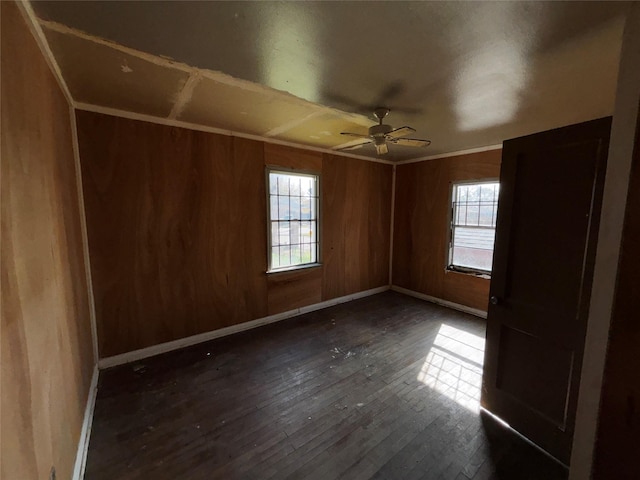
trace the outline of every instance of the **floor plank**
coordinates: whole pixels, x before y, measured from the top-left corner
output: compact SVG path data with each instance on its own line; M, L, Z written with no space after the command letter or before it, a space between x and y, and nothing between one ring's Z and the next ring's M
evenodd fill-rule
M101 372L85 478L89 480L154 478L159 479L462 479L566 479L565 469L478 410L480 363L484 334L484 320L395 293L387 292L249 331Z

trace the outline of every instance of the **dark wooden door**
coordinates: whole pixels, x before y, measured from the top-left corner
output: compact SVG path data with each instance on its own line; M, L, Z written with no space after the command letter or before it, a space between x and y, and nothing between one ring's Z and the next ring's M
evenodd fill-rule
M611 119L605 118L511 140L504 142L495 248L488 315L482 399L482 406L507 422L515 429L567 465L570 456L592 278Z

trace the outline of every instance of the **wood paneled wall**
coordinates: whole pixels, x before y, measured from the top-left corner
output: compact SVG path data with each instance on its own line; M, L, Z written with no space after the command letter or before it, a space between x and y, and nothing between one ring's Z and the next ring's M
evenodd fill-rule
M224 327L387 284L391 175L390 166L236 138L79 111L77 117L101 358ZM315 268L267 275L265 164L321 173L323 265ZM327 251L329 245L348 259L348 265L338 265Z
M501 157L501 150L490 151L397 166L396 177L395 223L394 228L393 284L407 289L481 310L487 311L490 280L467 274L446 271L449 232L450 192L453 181L478 180L499 177Z
M326 155L324 160L323 191L323 236L322 253L325 272L323 280L323 299L325 300L388 284L389 268L390 210L392 175L392 168L388 165L358 160L332 155Z
M1 2L1 213L2 311L1 366L1 479L47 479L53 465L59 479L71 479L94 364L90 327L90 319L72 138L69 106L16 5L12 2Z
M261 144L255 141L77 111L79 137L100 351L101 356L109 356L266 316L267 304L265 275L266 265L265 181Z

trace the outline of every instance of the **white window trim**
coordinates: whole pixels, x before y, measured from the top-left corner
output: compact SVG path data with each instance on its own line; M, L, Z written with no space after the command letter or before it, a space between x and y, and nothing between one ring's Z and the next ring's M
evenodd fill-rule
M445 272L453 272L461 274L477 276L490 279L492 271L477 268L457 266L452 264L454 223L453 200L453 195L454 187L468 185L472 185L488 183L500 183L497 177L484 178L469 180L451 181L449 190L448 207L449 211L448 216L448 231L447 246L445 254ZM497 222L494 228L497 229Z
M321 247L322 241L321 234L322 230L321 225L321 176L319 172L307 170L302 170L283 167L275 165L268 165L265 169L266 202L267 236L267 274L274 274L312 268L321 266ZM270 173L279 173L292 175L307 176L315 178L316 182L317 199L316 208L316 224L317 228L316 237L316 261L307 263L282 267L272 267L272 236L271 225L272 227L270 196L270 181L269 177Z

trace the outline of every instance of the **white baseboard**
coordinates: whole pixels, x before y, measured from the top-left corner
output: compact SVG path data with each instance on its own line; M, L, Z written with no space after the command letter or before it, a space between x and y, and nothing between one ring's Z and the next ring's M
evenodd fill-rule
M391 287L384 286L352 294L284 312L216 330L211 331L152 346L113 356L100 359L98 363L98 368L103 369L137 361L146 358L229 335L255 328L307 313L386 291Z
M477 309L456 303L430 296L422 293L407 289L398 286L392 285L391 290L411 296L420 299L443 306L464 312L486 319L487 317L487 312L482 310Z
M99 374L98 364L95 364L86 405L83 423L80 438L78 443L78 447L72 480L82 480L84 476L92 424L96 399Z

